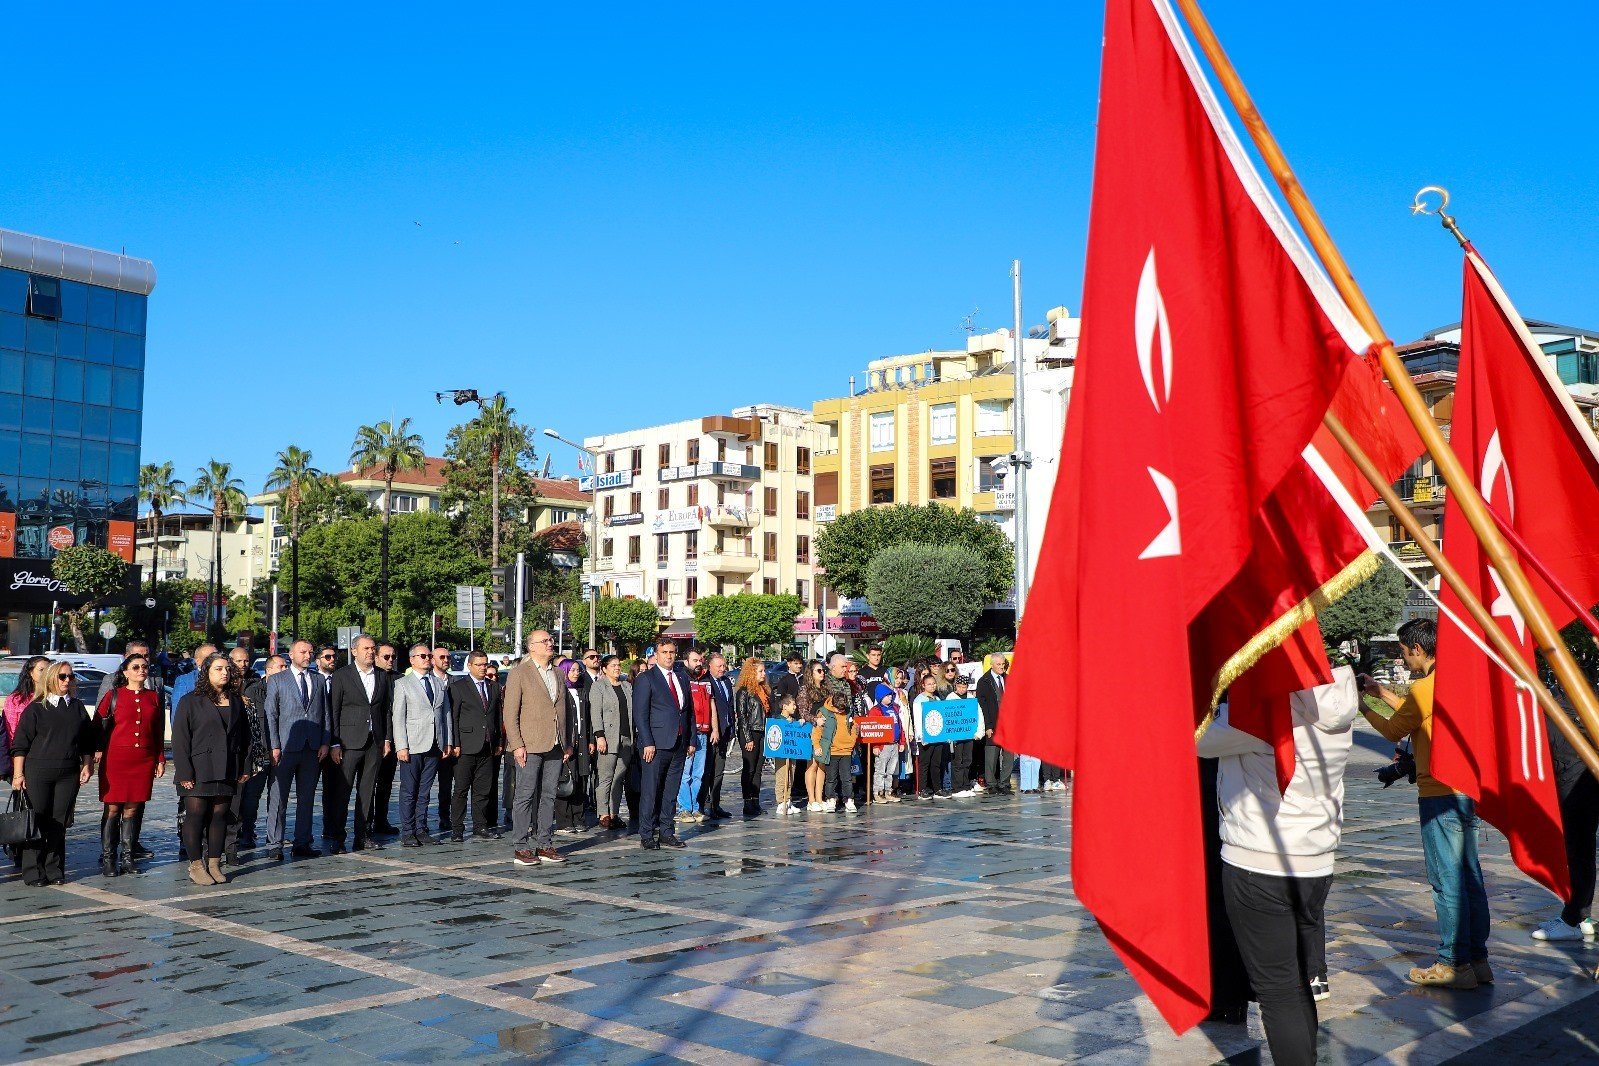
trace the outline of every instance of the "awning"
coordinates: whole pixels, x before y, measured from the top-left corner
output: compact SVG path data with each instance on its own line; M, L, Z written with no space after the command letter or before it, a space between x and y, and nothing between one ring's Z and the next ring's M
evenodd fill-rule
M692 640L695 633L695 621L693 617L675 619L665 626L662 636L676 640Z

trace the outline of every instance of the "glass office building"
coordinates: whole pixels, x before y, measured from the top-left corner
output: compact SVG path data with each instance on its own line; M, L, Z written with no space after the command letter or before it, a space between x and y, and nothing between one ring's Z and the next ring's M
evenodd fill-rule
M35 626L31 616L71 593L49 587L49 561L58 549L73 544L95 544L131 557L132 525L136 516L146 348L147 299L155 284L154 266L147 261L0 229L0 611L8 616L12 650L19 651L18 638Z

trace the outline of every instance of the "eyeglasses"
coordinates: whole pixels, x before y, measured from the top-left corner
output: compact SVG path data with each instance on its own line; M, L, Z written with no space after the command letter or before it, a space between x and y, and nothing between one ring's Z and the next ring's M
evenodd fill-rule
M143 663L131 663L124 669L127 671L144 671L148 669L147 665Z
M319 658L327 660L332 660L336 658L336 654L331 652L320 655Z
M418 652L411 655L411 658L416 659L428 659L429 655L424 652Z
M583 657L584 661L593 661L597 662L599 659L599 655L584 655Z
M66 673L57 674L57 680L64 681L69 681L73 680L74 676L71 672Z
M552 638L543 638L536 640L531 640L527 643L531 645L538 644L552 644L553 642Z

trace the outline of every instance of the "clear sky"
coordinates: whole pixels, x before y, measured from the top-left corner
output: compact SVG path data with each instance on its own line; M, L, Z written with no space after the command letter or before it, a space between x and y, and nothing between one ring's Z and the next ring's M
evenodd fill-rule
M1089 193L1102 5L1094 0L1044 4L365 5L23 5L7 12L10 130L0 184L0 226L152 258L160 276L150 309L144 461L174 460L183 476L209 458L227 459L256 491L278 448L297 442L326 470L344 466L357 424L408 415L436 455L457 412L433 402L440 388L504 389L524 420L574 437L699 416L757 400L799 405L841 393L872 357L961 344L967 314L983 329L1009 324L1009 260L1023 259L1028 323L1059 303L1077 311ZM1449 185L1457 213L1526 315L1597 328L1595 83L1582 56L1597 22L1590 2L1286 4L1209 0L1210 16L1396 341L1458 318L1459 257L1435 223L1412 220L1405 207L1421 184ZM573 469L571 453L556 446L556 471Z

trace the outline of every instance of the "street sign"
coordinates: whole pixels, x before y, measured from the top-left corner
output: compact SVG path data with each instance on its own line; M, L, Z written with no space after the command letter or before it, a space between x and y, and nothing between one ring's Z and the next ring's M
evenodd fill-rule
M485 596L483 587L461 585L456 587L456 603L457 625L470 629L480 628L486 624Z
M339 626L337 630L337 647L342 650L349 650L354 640L360 633L360 626Z
M813 639L812 644L815 653L819 656L825 656L837 649L839 641L831 633L819 635Z
M103 639L109 640L117 634L118 628L115 623L108 620L99 627L99 632Z
M151 597L144 600L144 606L148 609L153 609L157 606L157 602L155 598Z

